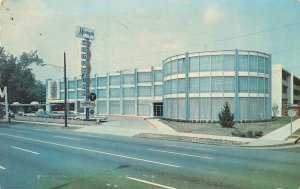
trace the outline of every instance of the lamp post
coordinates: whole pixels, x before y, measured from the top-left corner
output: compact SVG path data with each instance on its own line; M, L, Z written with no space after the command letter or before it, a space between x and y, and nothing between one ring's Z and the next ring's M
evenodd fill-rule
M47 65L52 66L59 69L63 68L64 70L64 86L65 84L64 89L64 127L67 127L67 86L66 71L66 54L64 51L64 67L57 66L52 64L44 64L46 63L41 64L41 66L45 66Z

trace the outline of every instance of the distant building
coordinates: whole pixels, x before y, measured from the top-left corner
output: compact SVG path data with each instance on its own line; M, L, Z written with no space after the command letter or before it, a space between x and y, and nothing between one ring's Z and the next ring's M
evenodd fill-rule
M162 67L152 67L148 69L136 69L132 71L121 71L117 73L111 73L104 75L95 75L92 79L91 89L97 96L95 112L98 114L119 115L150 116L160 116L171 119L178 120L196 121L205 120L218 120L218 113L227 101L235 115L235 120L260 120L271 119L272 113L272 89L271 80L272 76L271 67L271 55L264 53L255 51L233 50L226 50L224 51L214 51L191 53L187 53L170 57L166 59L162 62ZM79 102L85 100L81 94L82 92L80 79L75 78L68 80L68 101L74 111L83 111L79 106ZM63 103L64 95L64 83L61 81L54 81L50 79L47 82L47 103Z
M285 109L291 107L295 107L300 105L300 79L294 75L294 74L287 70L283 68L281 64L275 64L273 65L272 66L272 106L278 106L278 112L277 116L281 116L282 114L283 109Z

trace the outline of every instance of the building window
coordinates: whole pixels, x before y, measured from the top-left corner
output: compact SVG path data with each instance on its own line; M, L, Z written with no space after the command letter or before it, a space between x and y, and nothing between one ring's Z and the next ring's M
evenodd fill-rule
M165 73L165 76L167 76L171 75L171 62L168 62L164 64L164 68L165 67L164 69Z
M171 90L172 90L171 93L173 94L177 94L178 92L178 82L175 78L175 80L171 80L172 85Z
M75 89L75 81L68 81L68 89Z
M264 93L264 84L265 86L264 78L258 78L258 93Z
M284 86L282 86L282 92L285 94L287 94L288 90L288 87Z
M176 75L178 70L178 67L177 62L178 64L177 60L175 60L171 62L171 75Z
M199 91L199 78L198 77L196 78L190 78L189 81L189 87L190 93L198 93Z
M196 57L191 57L189 61L189 72L199 72L199 57L198 56Z
M151 72L138 72L138 83L145 82L151 82Z
M258 60L258 72L261 73L265 73L265 69L264 71L265 67L264 62L264 57L260 57L259 55Z
M162 86L161 85L157 85L155 86L154 87L154 92L155 90L154 95L157 96L162 96Z
M214 71L223 71L223 56L221 55L213 55L215 56L211 56L211 70Z
M110 76L109 78L110 82L109 80L110 83L108 84L113 85L120 85L120 76Z
M135 75L133 74L124 74L123 77L123 84L134 84L134 83L135 77L134 79Z
M246 92L247 94L248 90L248 77L239 77L239 92Z
M224 82L223 86L224 88L224 92L231 92L229 93L235 92L235 78L233 77L224 77Z
M154 73L154 81L157 82L162 82L163 80L163 74L161 70L155 70Z
M107 77L98 77L97 80L97 85L100 86L107 86Z
M249 77L249 92L252 93L257 93L257 77Z
M200 71L205 72L210 72L211 70L210 60L210 56L201 56L200 59Z
M186 81L185 79L178 79L178 93L185 93Z
M75 99L75 92L73 91L68 91L68 99Z
M265 73L268 74L269 74L270 70L270 60L271 59L267 58L265 60Z
M238 65L239 71L243 71L247 72L249 71L248 66L248 56L246 55L239 55L238 57L239 61Z
M234 71L235 69L235 56L233 55L224 55L223 62L224 71Z
M223 77L212 77L211 80L212 84L211 88L212 86L211 91L214 92L223 92Z
M200 79L199 77L200 87L200 92L210 92L210 84L211 86L210 81L210 77L201 77Z
M184 59L179 59L178 62L178 74L183 73L185 73L185 68Z
M151 87L141 86L139 87L138 88L138 96L142 97L146 97L147 95L147 97L151 96Z
M265 78L265 93L269 93L269 88L268 85L269 87L269 82L267 78Z
M98 89L97 91L99 99L100 98L106 98L107 96L107 90L105 89Z
M249 58L249 71L252 72L257 72L258 71L257 60L257 56L254 56L250 55Z
M65 86L64 82L60 82L60 90L64 89L65 87Z
M123 96L126 97L134 97L135 95L135 88L133 87L129 87L131 88L123 88Z
M110 97L114 97L119 98L120 96L120 89L118 88L112 88L109 90L110 96Z

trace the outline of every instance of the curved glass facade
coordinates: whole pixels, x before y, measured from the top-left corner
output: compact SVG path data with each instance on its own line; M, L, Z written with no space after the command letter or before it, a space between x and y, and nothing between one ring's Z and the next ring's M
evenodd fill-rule
M270 92L271 80L271 56L265 53L249 51L232 50L234 51L217 51L193 53L188 53L171 57L163 61L164 85L163 107L164 111L164 117L170 119L195 121L204 120L218 120L218 114L226 101L228 102L232 111L235 115L235 120L258 120L271 119L271 96Z

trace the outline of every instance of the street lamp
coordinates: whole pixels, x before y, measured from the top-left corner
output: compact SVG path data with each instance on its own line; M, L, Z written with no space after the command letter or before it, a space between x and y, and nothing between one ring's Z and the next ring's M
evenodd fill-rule
M41 66L45 66L47 65L52 66L59 69L64 68L64 93L65 93L64 96L64 126L67 127L67 86L66 71L66 54L64 51L64 67L57 66L52 64L48 64L44 63L40 64Z

